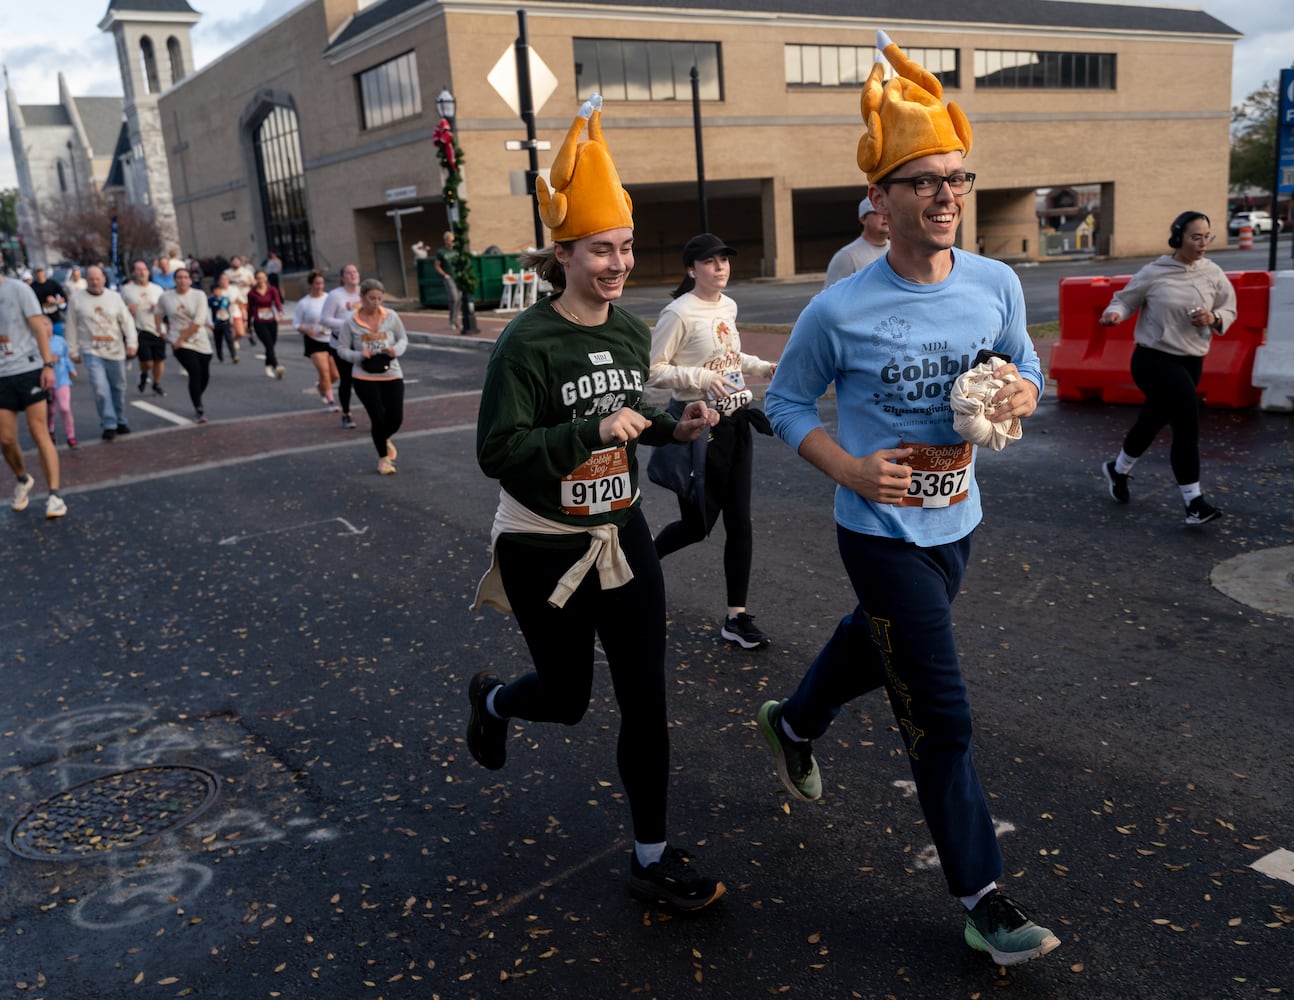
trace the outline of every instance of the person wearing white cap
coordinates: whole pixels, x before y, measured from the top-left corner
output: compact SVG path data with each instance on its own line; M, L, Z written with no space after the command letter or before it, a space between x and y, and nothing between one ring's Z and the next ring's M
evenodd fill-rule
M1062 941L997 887L1005 869L994 822L974 761L972 717L951 609L971 560L971 541L982 514L973 445L958 433L951 400L956 380L980 363L979 352L1007 361L991 373L1002 384L985 401L990 421L1005 425L1034 413L1043 385L1040 361L1026 330L1023 292L1014 271L1002 263L956 246L957 233L975 177L963 164L972 144L971 126L955 103L942 103L942 85L881 32L876 43L895 73L887 82L879 60L869 75L861 100L865 129L856 161L869 179L869 197L890 222L892 245L886 256L814 297L796 322L766 397L765 410L777 435L837 484L834 509L838 549L857 599L788 698L764 702L756 718L785 788L800 799L818 799L825 790L811 741L823 739L845 704L881 688L886 691L909 764L923 816L951 895L961 900L964 942L1002 965L1015 965L1053 951ZM817 402L834 383L838 417L834 438L823 425Z
M864 268L873 261L887 252L889 248L889 219L877 211L869 197L864 197L858 205L858 217L862 230L859 237L836 252L829 263L823 287L829 287L839 280Z

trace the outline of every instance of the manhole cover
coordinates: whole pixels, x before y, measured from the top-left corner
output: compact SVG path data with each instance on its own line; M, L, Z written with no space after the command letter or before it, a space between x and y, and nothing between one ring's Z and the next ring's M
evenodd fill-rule
M86 860L113 852L119 853L137 848L168 830L180 827L201 815L218 798L219 778L203 768L178 765L159 765L100 776L69 788L33 807L11 827L6 838L9 848L20 856L39 859L70 858Z

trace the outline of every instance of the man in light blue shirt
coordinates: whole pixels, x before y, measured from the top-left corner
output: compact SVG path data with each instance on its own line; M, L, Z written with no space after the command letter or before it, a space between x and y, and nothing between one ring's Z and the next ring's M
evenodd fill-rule
M956 235L975 176L963 166L972 131L960 109L940 103L940 84L881 33L877 45L900 76L882 87L884 67L878 62L863 90L864 119L870 130L859 146L859 165L868 175L870 201L889 220L891 245L887 255L826 289L811 301L797 321L766 398L766 411L776 433L836 483L837 542L859 604L843 619L790 698L765 703L757 719L785 787L803 800L820 798L823 783L810 741L822 737L844 704L884 685L907 752L918 796L950 890L966 908L965 942L1003 965L1017 964L1053 950L1061 941L996 888L1003 866L994 825L971 755L972 720L952 627L951 606L969 559L971 535L982 517L973 446L955 431L950 396L954 381L986 350L1010 361L993 373L1008 382L990 398L989 420L1014 421L1033 414L1043 385L1039 360L1026 331L1022 290L1008 266L955 248ZM835 383L839 442L826 433L818 413L818 399Z

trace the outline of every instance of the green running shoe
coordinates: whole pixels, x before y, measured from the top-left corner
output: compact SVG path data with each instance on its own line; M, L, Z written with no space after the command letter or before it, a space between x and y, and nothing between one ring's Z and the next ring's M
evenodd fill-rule
M963 937L971 948L989 954L998 965L1009 966L1019 964L1048 953L1060 946L1060 940L1048 929L1035 924L1015 902L995 888L984 896L968 914Z
M812 753L811 741L798 742L791 740L781 727L781 712L784 701L768 701L760 709L757 716L759 727L774 757L778 775L787 789L802 800L813 801L821 798L822 788L819 767Z

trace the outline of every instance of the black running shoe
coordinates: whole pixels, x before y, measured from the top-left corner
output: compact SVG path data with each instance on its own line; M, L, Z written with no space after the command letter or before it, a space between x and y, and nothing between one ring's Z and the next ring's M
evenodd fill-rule
M131 429L128 424L123 423L119 423L116 428L116 432L117 436L124 436L131 433Z
M1186 526L1196 526L1205 524L1222 516L1222 511L1208 504L1202 496L1197 496L1186 506L1185 521Z
M160 397L165 397L166 393L160 383L155 383L153 386L153 392Z
M1115 463L1111 461L1103 464L1103 473L1109 485L1109 493L1116 502L1126 504L1130 502L1130 493L1129 486L1130 474L1120 474L1115 469Z
M751 649L760 648L768 645L770 640L754 623L752 615L742 612L735 616L726 617L724 623L721 627L721 637L728 641L735 642L745 649Z
M634 853L631 862L630 892L637 898L669 907L682 912L691 912L699 910L718 900L727 890L721 881L698 874L691 866L692 859L684 849L668 846L661 860L643 867Z
M148 381L148 376L146 372L140 374L138 382L138 390L140 393L144 392Z
M468 690L471 712L466 737L469 750L476 761L486 768L492 770L502 769L506 761L507 722L496 718L487 711L486 701L491 691L503 684L498 677L488 672L480 672L471 679Z

